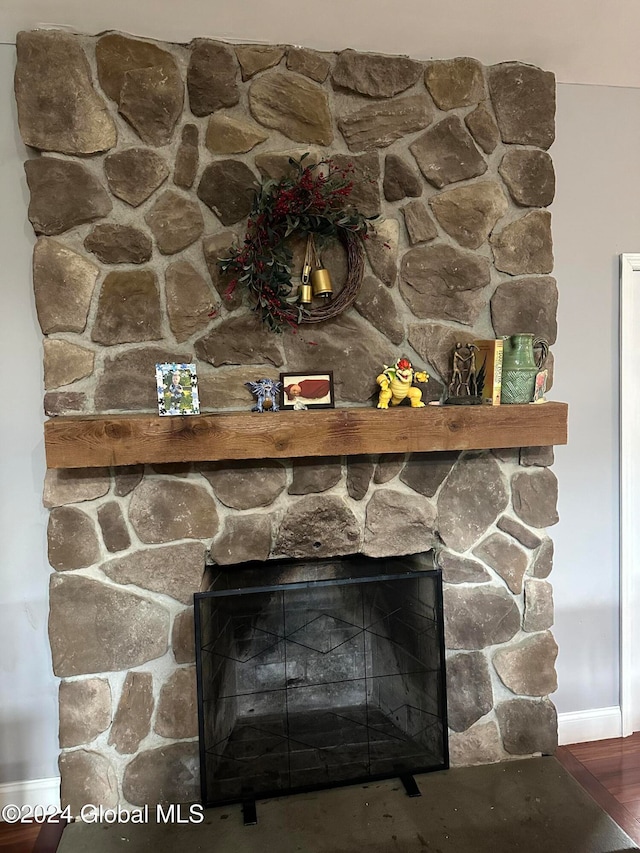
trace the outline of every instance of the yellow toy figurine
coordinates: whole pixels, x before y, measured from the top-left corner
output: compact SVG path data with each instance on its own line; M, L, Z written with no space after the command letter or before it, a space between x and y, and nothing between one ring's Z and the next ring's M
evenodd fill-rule
M377 377L376 381L380 388L377 408L386 409L391 405L395 406L401 403L405 398L409 399L411 407L422 407L426 405L421 401L422 391L418 388L412 386L414 380L422 383L427 382L429 375L423 371L414 371L411 363L405 356L396 361L395 365L389 367L385 366L384 371Z

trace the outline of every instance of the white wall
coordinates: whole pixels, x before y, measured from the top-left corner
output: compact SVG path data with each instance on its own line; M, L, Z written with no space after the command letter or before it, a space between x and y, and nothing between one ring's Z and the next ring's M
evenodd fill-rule
M560 689L554 698L561 713L618 705L617 390L617 254L640 249L640 89L560 85L558 92L557 141L552 150L558 178L558 194L552 210L557 277L560 291L559 340L556 346L556 382L551 396L570 402L570 445L556 450L556 471L560 484L560 524L550 532L557 543L554 582L557 618L555 632L560 648L558 666ZM0 315L0 363L11 378L11 403L2 403L0 419L0 783L56 775L57 746L56 691L46 634L47 602L46 515L40 502L43 477L41 344L31 291L30 256L34 238L26 216L28 202L22 164L26 154L18 136L12 92L14 47L0 44L0 188L0 241L2 304Z
M559 341L555 348L557 377L552 396L570 403L569 445L556 451L556 471L560 486L560 524L551 532L556 544L556 561L552 578L555 590L559 688L554 700L561 712L618 705L618 337L618 253L640 251L640 89L561 85L558 90L557 139L551 151L557 173L558 191L552 210L556 277L559 285Z
M14 46L0 45L0 243L0 369L3 389L0 410L0 784L16 780L43 778L57 775L57 686L51 670L51 658L47 640L48 584L49 570L46 553L46 515L41 499L43 478L45 469L43 439L41 339L30 282L30 259L34 238L27 216L28 195L22 164L26 153L18 133L13 94Z

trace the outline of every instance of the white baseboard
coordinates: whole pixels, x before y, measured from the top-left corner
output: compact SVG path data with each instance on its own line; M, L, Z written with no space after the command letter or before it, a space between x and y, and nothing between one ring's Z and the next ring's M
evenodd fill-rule
M60 809L60 777L51 777L42 779L18 781L0 785L0 808L10 804L18 806L41 806L45 807L52 806Z
M622 737L622 731L621 710L619 706L613 706L576 712L562 713L558 715L558 737L559 745L587 742Z

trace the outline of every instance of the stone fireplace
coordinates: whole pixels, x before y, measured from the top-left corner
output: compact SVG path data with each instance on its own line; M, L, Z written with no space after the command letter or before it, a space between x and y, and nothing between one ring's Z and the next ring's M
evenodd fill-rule
M39 154L25 163L36 242L33 267L36 309L44 337L45 410L49 416L155 410L155 362L196 361L204 412L252 407L245 381L290 371L334 370L337 406L369 406L380 367L405 354L431 374L423 398L437 400L450 377L450 354L455 341L526 331L555 342L557 292L554 278L549 206L554 194L554 171L547 149L554 139L554 75L514 61L485 68L470 58L426 62L356 52L320 53L292 46L232 45L201 38L188 45L160 44L113 33L93 38L52 31L19 34L16 94L23 142ZM557 520L551 448L398 455L392 445L383 455L47 471L43 500L49 508L50 634L54 671L60 678L61 797L66 805L183 802L198 799L198 761L192 596L211 582L203 567L283 557L314 558L360 553L376 557L433 550L443 571L451 764L489 763L554 749L557 717L548 696L556 689L551 586L552 544L544 529ZM354 306L334 320L279 336L264 331L238 293L228 301L216 261L242 235L253 192L261 179L283 175L290 156L306 153L354 166L354 202L366 215L380 215L376 236L367 242L365 279ZM323 257L338 287L345 277L345 254L338 244Z

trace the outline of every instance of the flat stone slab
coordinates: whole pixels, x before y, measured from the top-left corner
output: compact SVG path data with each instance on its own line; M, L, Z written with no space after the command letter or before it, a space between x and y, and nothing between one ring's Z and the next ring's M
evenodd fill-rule
M45 338L43 342L44 348L44 383L47 390L70 384L92 374L94 366L95 356L93 351L64 340Z
M507 642L513 638L520 628L521 620L520 613L514 599L504 588L483 585L478 587L466 587L460 586L445 588L444 594L445 610L445 629L448 649L481 650L489 646Z
M255 194L258 188L258 183L256 177L252 171L243 161L228 159L214 162L208 165L204 170L197 189L197 195L216 215L225 226L231 225L245 218L251 210Z
M304 77L284 74L280 72L271 72L260 77L253 81L249 90L249 108L256 121L266 127L276 129L294 141L323 145L329 145L333 140L332 121L326 92L319 86Z
M26 161L24 167L31 196L29 206L28 215L36 234L55 235L60 234L75 226L107 216L112 211L112 203L106 191L98 179L80 163L51 157L41 157L36 159Z
M433 110L425 95L420 94L368 104L353 112L341 115L337 123L350 151L357 152L386 147L404 136L426 128L433 120Z
M426 180L438 189L455 182L479 176L487 171L487 164L475 145L471 136L457 115L450 115L431 127L411 144L409 148Z
M165 292L168 318L171 329L177 341L181 343L208 326L211 322L211 315L214 310L214 300L211 288L200 273L187 261L181 260L168 265L165 275Z
M469 728L478 720L493 708L493 694L488 664L485 655L480 652L454 654L446 660L448 716L448 724L455 732L462 732Z
M152 477L142 481L133 492L129 505L129 520L141 541L150 544L166 543L178 539L193 539L208 538L214 536L218 528L218 516L214 500L205 488L190 481Z
M59 689L59 742L61 748L73 747L93 741L97 736L108 728L112 719L112 708L111 689L107 680L98 677L73 681L61 681Z
M246 45L236 45L235 50L242 72L242 80L246 81L260 72L273 67L279 64L285 53L285 48L281 46L271 45L265 45L250 44Z
M206 116L223 107L234 106L241 99L237 81L238 65L234 51L225 43L204 39L195 39L192 43L192 47L187 74L187 85L191 112L197 116Z
M156 152L147 148L138 147L123 150L107 156L104 162L104 168L108 186L111 193L134 207L138 206L153 194L167 178L169 174L169 168L166 159Z
M552 271L554 262L551 229L551 214L545 210L533 210L506 226L499 232L492 234L491 241L495 265L498 270L514 275L546 274Z
M99 271L98 266L60 242L49 238L40 238L36 243L33 256L33 277L37 315L43 334L66 331L75 332L82 332L86 325L90 305Z
M545 696L557 690L557 676L555 670L555 664L558 648L550 632L546 631L525 638L515 645L496 651L492 659L495 669L505 686L514 693L532 696Z
M532 334L552 345L557 339L557 317L558 291L555 278L548 276L537 276L505 281L498 286L491 299L491 315L493 327L497 336L523 333Z
M41 31L19 32L16 37L17 63L14 82L18 113L18 121L22 138L25 144L42 151L53 151L71 155L88 155L108 150L116 144L116 128L105 101L93 88L91 72L87 58L77 38L61 31Z
M347 89L374 98L390 98L416 83L422 71L422 64L405 57L360 52L350 49L341 52L332 73L332 79L334 86Z
M550 72L544 71L534 66L516 62L507 62L492 66L488 70L489 89L498 124L503 142L536 146L547 150L555 139L555 76Z
M109 735L109 744L114 746L120 754L131 754L137 751L139 744L148 734L150 730L150 721L154 709L153 680L151 673L139 672L129 672L126 676L117 708Z
M519 205L535 207L546 207L553 201L555 193L555 173L551 157L547 152L534 149L516 149L507 149L499 167L499 172L505 183L514 201Z
M217 498L226 506L239 510L243 510L270 505L285 488L287 478L285 469L280 462L273 460L255 460L257 461L204 464L200 466L201 473L209 482Z
M246 515L231 516L226 519L224 529L212 545L209 552L212 559L219 565L226 565L240 563L255 560L263 561L268 559L271 548L272 530L272 523L269 514L264 514L253 513Z
M436 543L436 513L434 505L424 498L420 499L392 489L378 489L367 503L364 540L362 552L372 557L379 557L427 551L432 549Z
M449 60L438 60L427 63L424 76L425 84L438 107L445 111L468 106L478 103L486 98L486 90L481 62L472 58L466 57L459 57Z
M117 344L156 340L162 338L160 298L158 286L154 272L148 268L144 270L112 271L108 273L103 282L99 297L97 311L91 335L93 341L109 346Z
M429 203L436 219L445 231L463 247L476 250L484 243L496 224L505 214L508 208L507 198L498 184L492 181L484 181L466 186L450 189L430 198Z
M123 585L132 584L145 589L171 597L185 604L192 603L194 593L200 590L205 564L205 544L200 542L182 542L158 547L142 549L103 563L101 567L102 571L116 583Z
M53 574L50 583L49 635L52 652L54 673L60 677L128 669L164 655L168 649L169 611L163 607L142 597L95 580L74 575Z
M148 235L135 227L115 224L102 224L95 227L87 236L84 241L85 248L96 255L102 263L113 264L127 263L132 264L141 264L150 260L152 252L152 242Z
M299 499L285 516L278 530L273 554L299 558L336 556L354 553L360 551L361 533L360 524L344 500L338 497L321 495L309 495Z
M201 237L204 229L204 222L201 210L197 203L191 199L171 190L166 190L156 201L145 215L145 220L153 234L160 252L166 255L178 253L189 246Z
M194 666L177 669L162 686L159 695L154 727L156 733L164 737L174 739L195 738L198 734L197 702L196 693L196 668Z

